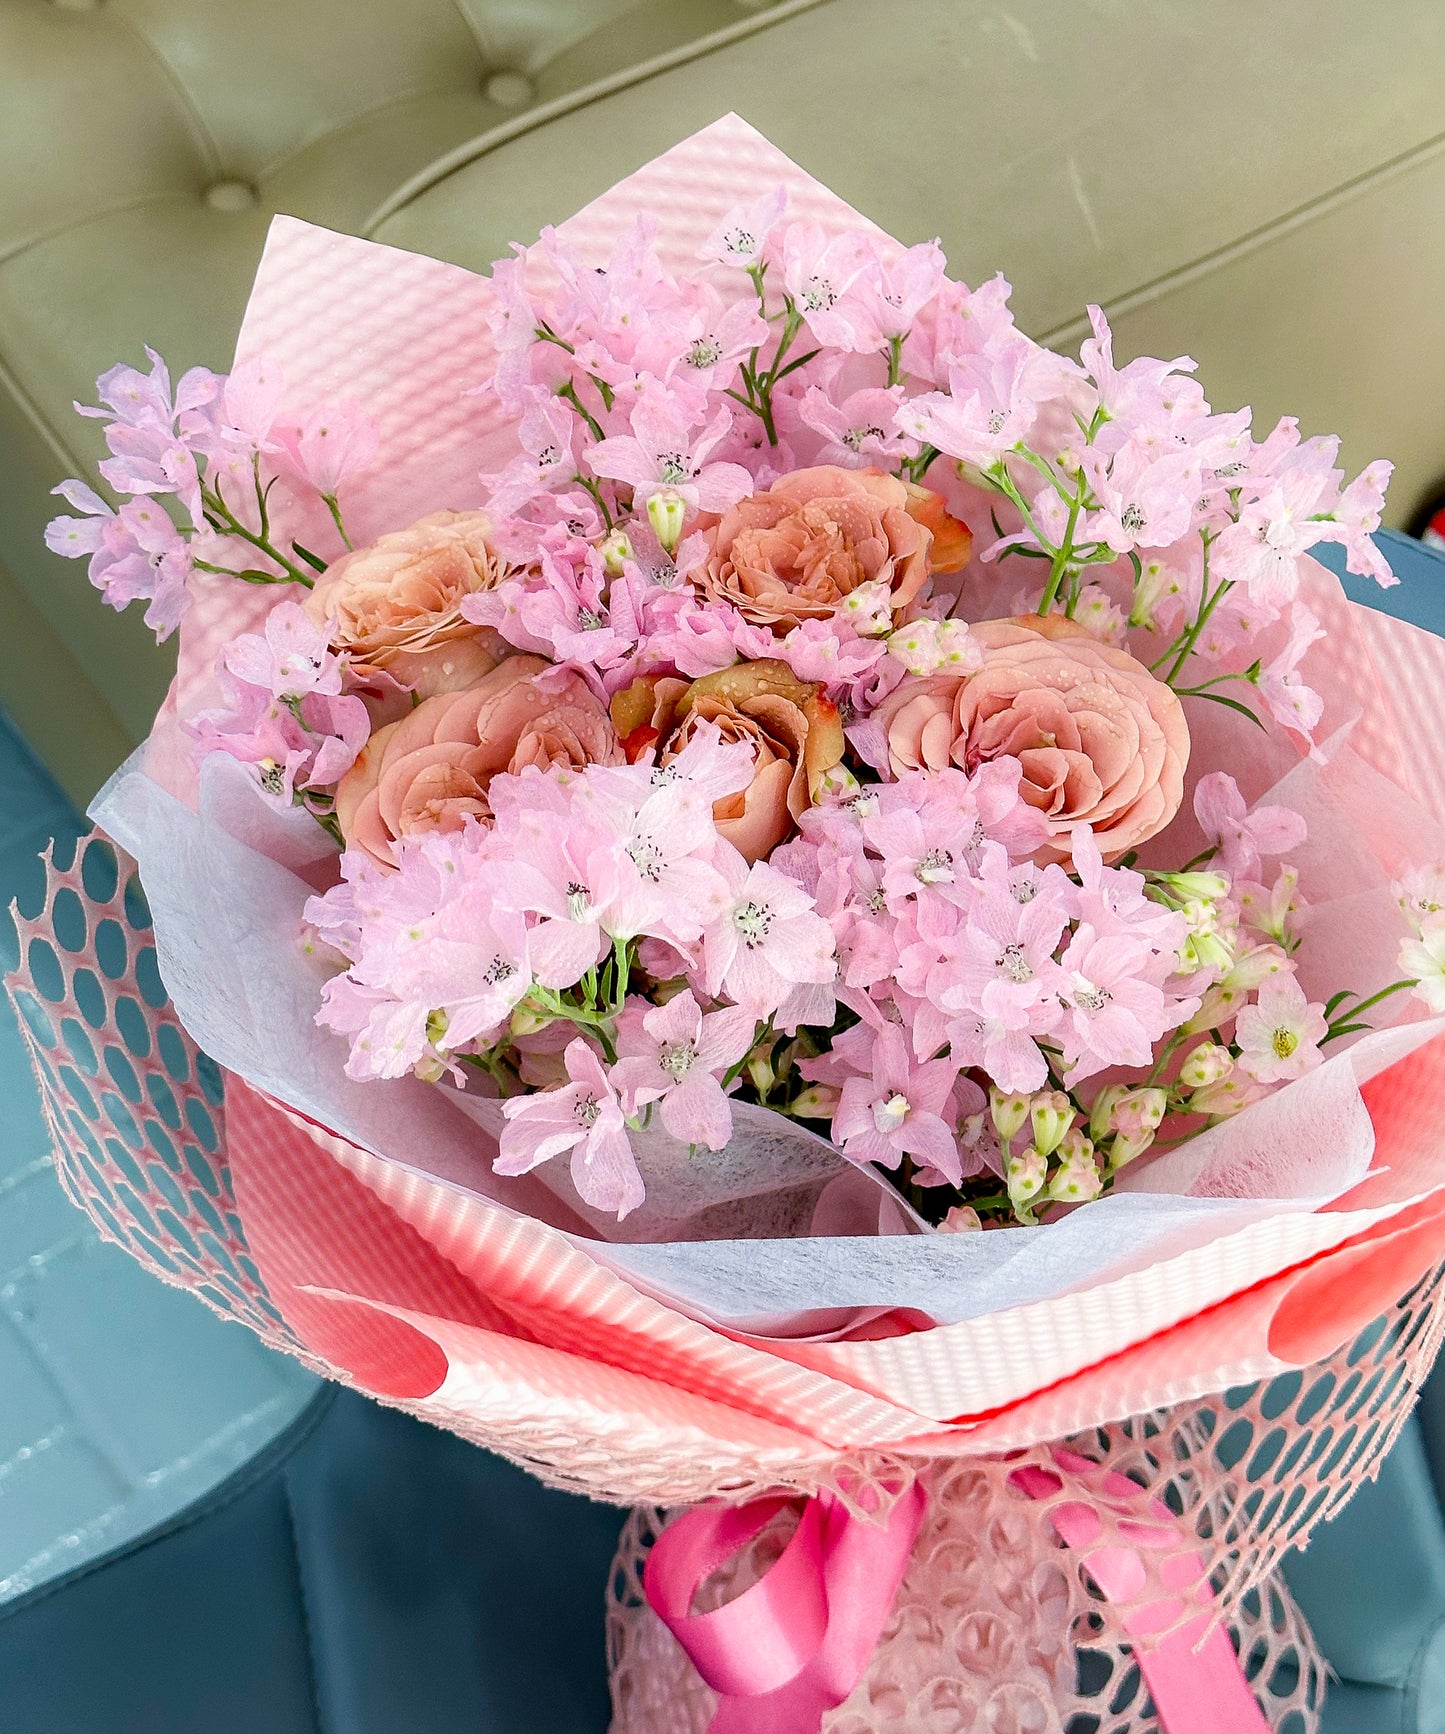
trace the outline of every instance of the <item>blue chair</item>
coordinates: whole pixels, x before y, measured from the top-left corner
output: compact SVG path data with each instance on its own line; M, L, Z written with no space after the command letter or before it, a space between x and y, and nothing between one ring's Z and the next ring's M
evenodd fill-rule
M0 1724L8 1734L536 1734L603 1734L609 1714L601 1613L620 1513L550 1489L493 1455L339 1388L326 1387L257 1458L159 1530L0 1609Z
M602 1734L608 1714L602 1639L602 1598L619 1523L617 1512L546 1488L495 1457L353 1394L325 1387L245 1465L152 1531L0 1607L0 1729L10 1734L412 1734ZM1445 1378L1435 1379L1379 1476L1285 1568L1290 1585L1338 1676L1324 1708L1324 1734L1432 1734L1445 1728ZM1406 583L1388 594L1346 579L1357 599L1445 631L1445 558L1388 532L1381 538ZM28 802L17 840L0 869L78 821L34 762L0 734L0 792ZM0 1026L0 1091L30 1087L16 1064L17 1037Z

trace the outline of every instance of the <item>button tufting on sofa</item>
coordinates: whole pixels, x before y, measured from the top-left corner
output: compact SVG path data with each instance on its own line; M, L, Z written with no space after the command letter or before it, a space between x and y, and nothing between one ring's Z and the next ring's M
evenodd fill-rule
M233 214L253 208L259 202L256 188L248 182L234 179L217 181L207 188L203 196L205 203L218 212Z
M534 100L535 92L532 81L523 74L507 71L501 71L488 76L483 87L484 95L500 107L508 109L522 109Z

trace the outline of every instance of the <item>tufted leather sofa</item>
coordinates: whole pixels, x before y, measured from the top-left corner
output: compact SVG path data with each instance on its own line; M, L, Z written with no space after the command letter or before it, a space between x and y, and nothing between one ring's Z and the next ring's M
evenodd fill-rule
M1397 459L1396 522L1445 464L1445 151L1445 11L1433 0L1214 0L1062 7L1038 0L380 0L0 0L0 641L0 696L70 790L84 798L149 722L170 664L138 622L99 610L80 566L49 557L39 542L52 484L93 457L93 429L68 411L103 366L151 341L177 364L225 365L268 219L278 210L483 269L513 238L527 239L683 135L733 107L859 207L908 239L940 233L956 272L973 281L1001 267L1013 280L1022 323L1051 342L1074 341L1084 301L1101 299L1116 318L1119 352L1192 353L1220 405L1252 401L1261 419L1294 411L1310 431L1341 430L1350 463L1384 453Z

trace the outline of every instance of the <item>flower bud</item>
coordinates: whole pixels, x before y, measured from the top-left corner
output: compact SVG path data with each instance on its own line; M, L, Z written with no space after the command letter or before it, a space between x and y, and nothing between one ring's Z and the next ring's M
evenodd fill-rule
M1230 889L1230 881L1223 874L1201 871L1153 874L1155 882L1165 885L1187 901L1216 901L1226 896Z
M1179 1079L1182 1086L1191 1091L1196 1091L1218 1082L1229 1075L1233 1068L1234 1060L1228 1048L1207 1041L1199 1044L1189 1052L1180 1068Z
M1049 1178L1044 1195L1053 1202L1068 1203L1086 1202L1098 1196L1103 1184L1093 1145L1079 1133L1071 1134L1060 1153L1064 1158Z
M989 1103L991 1118L1000 1141L1005 1147L1021 1128L1029 1115L1030 1095L1018 1092L1004 1093L993 1085L989 1092Z
M983 1225L979 1214L973 1207L966 1205L953 1206L938 1226L937 1233L968 1233L980 1231Z
M760 1045L751 1052L746 1059L745 1066L749 1078L761 1096L766 1097L776 1085L777 1077L772 1062L771 1045Z
M1127 623L1130 628L1152 627L1153 623L1153 609L1165 592L1177 589L1177 578L1159 559L1143 560L1136 584Z
M425 1054L414 1064L413 1073L418 1079L427 1083L436 1083L446 1076L448 1069L445 1063L434 1055Z
M839 1086L823 1084L813 1084L801 1091L788 1106L788 1111L793 1117L821 1119L832 1118L841 1095Z
M1154 1130L1146 1127L1133 1134L1119 1133L1109 1141L1105 1151L1110 1172L1116 1171L1126 1165L1149 1148L1155 1137Z
M837 610L846 619L859 636L874 637L885 636L892 631L891 590L887 584L874 580L862 583L844 597Z
M890 656L901 664L909 674L919 677L928 677L938 671L940 661L935 622L924 618L893 631L887 640L887 650Z
M646 509L648 518L660 545L669 556L675 552L682 535L687 509L687 505L682 496L671 490L663 490L649 496Z
M842 801L852 799L860 793L862 785L852 771L842 761L831 767L822 774L817 792L814 796L814 805L824 799L832 799Z
M428 1013L425 1025L426 1040L433 1046L439 1046L449 1026L449 1017L445 1009L434 1009Z
M1103 1087L1096 1096L1091 1109L1089 1124L1089 1134L1096 1143L1101 1142L1115 1130L1112 1118L1115 1105L1127 1092L1127 1086L1115 1084Z
M1222 985L1229 989L1252 991L1272 976L1291 967L1288 957L1278 945L1265 944L1253 947L1238 955Z
M625 562L634 558L634 547L627 533L619 528L609 533L598 546L608 576L615 578L621 576Z
M1076 1116L1071 1101L1062 1091L1041 1091L1034 1096L1029 1110L1033 1144L1041 1155L1047 1156L1053 1153L1073 1125Z
M1188 973L1203 969L1221 976L1230 969L1234 960L1233 946L1220 928L1218 908L1212 901L1195 898L1184 903L1182 911L1189 925L1189 934L1179 954L1181 971Z
M1146 1131L1152 1136L1162 1122L1167 1109L1168 1097L1166 1089L1155 1086L1142 1086L1125 1090L1114 1104L1110 1120L1111 1130L1131 1139Z
M512 1037L521 1037L535 1034L546 1028L555 1021L552 1016L537 1008L529 1006L525 1000L512 1011L509 1026Z
M1044 1185L1047 1173L1047 1166L1044 1156L1029 1146L1019 1155L1008 1158L1005 1167L1005 1178L1008 1194L1016 1215L1023 1221L1030 1222L1034 1219L1028 1204L1039 1192Z
M1266 1088L1236 1071L1229 1076L1193 1093L1189 1103L1189 1111L1217 1119L1230 1117L1268 1092Z

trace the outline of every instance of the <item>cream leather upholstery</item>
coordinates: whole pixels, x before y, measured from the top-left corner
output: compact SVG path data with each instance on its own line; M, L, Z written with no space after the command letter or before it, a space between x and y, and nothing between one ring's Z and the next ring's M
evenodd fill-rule
M1001 268L1014 282L1021 321L1038 336L1071 340L1083 302L1097 298L1115 313L1118 352L1193 353L1218 404L1297 413L1309 431L1342 431L1347 460L1397 459L1396 522L1445 463L1445 81L1445 11L1433 0L1228 0L1060 6L1052 0L786 0L761 8L712 0L0 0L0 564L0 633L32 654L0 657L0 694L72 789L84 795L150 719L168 664L136 620L100 611L79 567L50 558L38 544L53 483L92 456L68 407L106 363L151 341L176 364L225 365L267 221L277 209L478 267L731 107L867 213L909 240L940 233L954 270L972 282Z
M57 506L47 490L100 455L92 427L72 415L72 399L92 400L96 372L149 341L179 368L197 362L225 368L270 217L279 210L356 233L411 179L465 142L495 137L577 91L719 30L754 28L767 14L725 0L0 0L0 646L0 696L74 796L86 798L147 727L168 681L173 648L156 649L139 619L102 610L81 566L46 554L40 534Z

